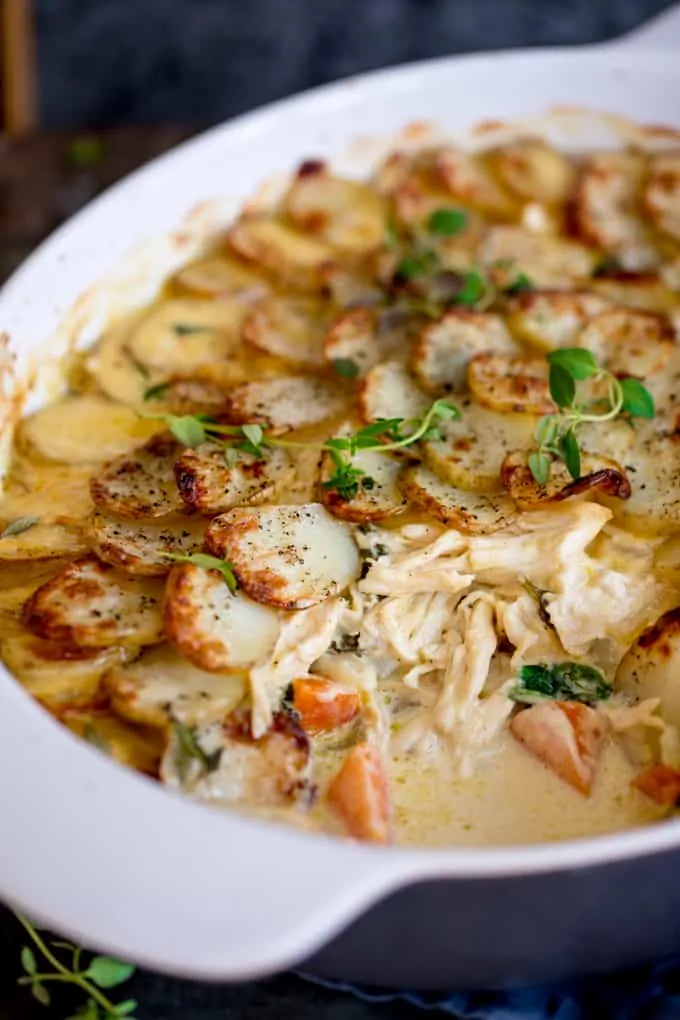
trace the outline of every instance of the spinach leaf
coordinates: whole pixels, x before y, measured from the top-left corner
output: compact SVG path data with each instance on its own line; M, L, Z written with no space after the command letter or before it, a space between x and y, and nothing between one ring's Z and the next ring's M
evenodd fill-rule
M509 692L509 697L514 701L531 704L546 700L576 701L581 703L588 704L608 698L612 693L612 688L599 670L591 666L573 662L550 664L534 664L521 667L517 684Z

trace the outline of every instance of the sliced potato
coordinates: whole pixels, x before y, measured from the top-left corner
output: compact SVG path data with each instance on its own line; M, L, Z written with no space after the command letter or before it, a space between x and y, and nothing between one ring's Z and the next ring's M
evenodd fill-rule
M465 534L490 534L510 524L515 516L515 507L511 499L503 495L478 494L457 488L444 482L425 466L415 465L405 469L402 475L401 484L403 490L410 500L449 526Z
M592 500L600 494L617 499L629 499L631 494L631 484L621 465L610 459L583 454L581 458L581 476L577 481L572 478L563 462L555 460L551 464L549 478L545 485L538 485L527 465L527 454L523 451L507 454L501 468L501 479L514 503L522 510L531 510L538 506L585 494Z
M638 270L657 266L660 255L652 242L649 230L642 219L638 205L641 186L645 167L644 160L639 154L618 151L596 154L586 160L577 186L574 204L575 221L580 234L588 242L615 256L626 269Z
M144 403L144 395L148 388L162 381L161 372L153 372L132 357L127 346L132 329L140 321L140 315L126 320L110 329L87 355L85 361L86 369L104 395L116 401L133 406L138 406Z
M318 503L296 506L268 506L260 508L237 508L214 519L206 534L206 548L213 554L229 561L244 591L259 602L287 609L304 609L344 591L360 574L359 554L349 529L334 518Z
M200 413L218 416L224 409L227 393L231 385L242 380L244 373L240 371L234 371L232 380L218 378L214 381L209 378L191 377L186 378L176 377L165 381L159 389L157 396L148 398L147 403L150 410L156 410L160 404L163 410L179 416ZM227 368L225 364L219 368Z
M576 283L589 278L597 262L597 253L576 241L564 237L533 232L519 226L498 225L490 227L479 254L481 264L493 272L497 267L512 267L513 274L526 273L537 288L569 289Z
M294 472L283 481L278 491L278 501L283 504L299 505L316 501L318 497L318 492L323 451L315 447L291 450L289 454Z
M461 404L461 420L446 422L443 428L444 438L437 441L428 441L421 444L425 461L442 480L463 489L488 493L500 492L502 488L500 475L501 465L508 452L531 445L533 431L537 418L529 414L499 413L469 402L466 398Z
M188 291L191 295L218 299L237 295L251 297L265 294L269 288L266 279L246 263L226 254L216 254L199 259L184 266L173 278L174 285L181 290Z
M100 679L105 672L122 659L123 651L116 647L77 651L23 632L0 642L0 656L7 667L31 695L53 710L90 704L98 699Z
M548 362L542 358L517 357L503 354L477 354L471 360L468 367L468 385L475 398L485 407L504 412L513 411L540 414L551 414L557 409L551 399L548 381Z
M277 613L252 601L240 592L232 594L219 572L204 569L189 562L175 565L169 576L166 589L164 616L165 630L168 638L188 660L200 669L216 673L241 669L252 665L267 656L274 646L279 632L279 621Z
M87 549L87 543L83 536L82 527L78 524L43 523L39 522L21 533L0 538L0 561L58 559L79 555ZM11 524L15 517L0 524L0 531Z
M222 720L240 705L246 691L245 676L239 673L226 675L209 672L198 668L166 644L146 650L135 662L112 669L104 678L103 687L110 697L112 705L117 712L137 723L155 727L165 727L175 719L191 726L210 719Z
M227 400L225 415L229 421L237 424L259 422L267 425L271 432L283 432L309 425L317 424L340 413L343 406L343 398L335 388L321 380L305 376L287 376L245 383L232 389Z
M117 644L136 647L157 642L162 638L162 616L163 582L148 578L134 578L118 572L91 555L72 562L34 592L25 605L24 624L37 636L80 648L98 648Z
M243 216L231 228L227 237L228 242L239 255L269 272L280 281L296 290L321 290L325 283L324 274L335 259L335 254L330 246L277 220L264 216Z
M122 764L137 771L156 778L164 743L163 735L157 730L133 725L106 709L96 710L69 708L59 714L60 721L75 734Z
M93 505L90 493L90 479L92 475L92 465L69 465L28 460L15 453L9 477L5 481L0 507L0 517L5 523L18 518L35 517L45 524L61 524L72 526L84 521L92 511Z
M680 726L680 686L677 682L680 668L680 609L675 608L665 613L639 636L619 665L615 680L616 686L637 702L651 698L660 699L660 711L664 720L674 726Z
M21 423L18 440L32 451L49 460L75 464L98 463L121 455L143 442L160 429L158 422L143 419L130 408L93 395L69 396L33 414Z
M485 157L505 188L519 197L523 201L540 203L544 205L560 205L567 201L573 187L575 174L574 166L565 155L538 138L524 138L506 144L485 153Z
M615 374L630 375L643 378L664 368L675 347L675 335L670 320L663 314L623 308L605 311L595 316L579 335L575 345L590 350L601 364Z
M355 307L346 312L333 324L324 342L324 358L330 362L351 362L355 367L357 376L362 376L381 361L395 358L407 352L409 343L409 319L402 314L373 307Z
M399 361L387 361L377 365L368 372L362 382L359 395L359 410L362 420L368 424L379 420L397 417L407 419L419 417L425 412L430 402L428 398L418 387L404 366Z
M267 449L262 457L256 457L248 453L234 451L234 463L228 463L223 446L207 442L196 448L185 450L175 463L175 476L179 490L186 506L203 514L211 515L223 512L239 504L259 502L272 499L280 486L289 478L293 470L293 466L286 452L280 449Z
M155 306L132 333L128 341L129 351L138 362L152 369L161 370L167 374L188 373L200 367L230 357L238 346L240 329L247 309L244 302L234 299L207 301L184 299L175 299Z
M354 255L359 255L378 247L382 241L385 233L386 209L382 198L366 184L331 175L323 163L303 164L284 198L283 208L291 220L304 231L317 236L332 246Z
M680 296L664 278L664 271L669 264L667 262L658 275L653 272L643 272L619 271L593 279L589 285L597 294L614 302L631 307L656 312L668 312L677 311L680 300Z
M676 433L664 435L639 427L634 446L627 454L625 464L630 474L633 490L631 498L618 510L618 515L625 525L644 534L669 534L680 529L680 436Z
M173 466L183 448L176 440L166 433L154 437L129 455L117 458L92 477L91 492L95 506L124 519L135 520L156 518L181 510L183 505L175 480Z
M644 208L657 227L676 241L680 241L680 152L653 155L650 161L648 175L643 197Z
M332 319L328 306L317 299L302 297L297 298L270 296L259 301L244 320L242 338L265 352L304 366L319 367L324 364L323 341Z
M411 367L420 385L430 393L439 394L449 391L461 390L466 386L468 365L473 356L480 353L494 353L517 354L519 349L500 316L491 313L462 309L454 309L445 313L441 319L425 327L413 345L411 353Z
M452 146L446 146L437 150L434 157L434 169L435 177L442 182L452 196L479 209L483 212L501 218L511 217L517 212L517 207L511 196L498 184L484 166L481 160L473 155Z
M390 198L394 214L397 220L409 226L421 226L435 210L451 205L451 194L443 180L435 174L435 150L427 150L414 153L398 152L390 153L377 169L373 181L374 186L381 194Z
M535 290L522 293L508 300L509 315L507 324L519 336L542 350L573 346L582 328L596 315L610 308L612 303L606 298L587 290Z
M165 576L173 565L167 554L186 554L199 550L202 546L205 527L205 520L192 517L171 516L150 522L130 522L117 520L95 512L88 525L85 536L91 548L101 560L134 575L151 576Z
M46 580L45 576L19 583L14 587L0 589L0 640L20 633L25 632L21 622L24 604L40 584Z
M358 493L351 499L344 498L336 489L323 487L333 472L333 463L329 454L324 454L321 473L321 485L319 489L321 501L336 518L359 523L383 520L403 511L407 505L407 500L397 484L402 465L399 460L379 451L364 451L357 453L352 459L353 466L364 473Z

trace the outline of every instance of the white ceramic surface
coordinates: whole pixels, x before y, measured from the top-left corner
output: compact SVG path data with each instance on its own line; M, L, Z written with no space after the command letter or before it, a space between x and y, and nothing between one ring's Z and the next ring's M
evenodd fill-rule
M0 898L89 945L156 968L198 977L236 979L282 968L302 958L388 890L418 878L512 874L570 868L680 846L680 823L568 844L510 849L426 851L379 849L308 836L189 802L122 768L74 738L42 711L4 671L0 671ZM147 297L164 274L202 245L264 178L290 170L304 156L330 157L344 172L365 173L376 155L405 123L429 120L456 134L480 120L540 115L554 105L590 107L652 123L680 126L680 63L672 50L680 41L680 8L634 34L605 46L486 55L436 61L350 80L279 104L209 132L154 162L105 194L48 240L13 277L0 294L0 328L8 333L20 377L33 372L34 405L54 386L56 358L69 342L87 343L110 314ZM560 130L567 142L606 141L607 125L578 115L562 117ZM0 386L11 384L0 363Z

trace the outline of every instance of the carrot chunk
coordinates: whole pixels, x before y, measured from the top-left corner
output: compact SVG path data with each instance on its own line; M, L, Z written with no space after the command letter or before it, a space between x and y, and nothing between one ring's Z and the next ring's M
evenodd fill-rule
M387 776L380 753L367 743L361 743L352 748L339 771L331 782L328 792L328 801L343 820L350 835L359 839L385 844L390 841L390 806Z
M511 732L526 748L565 781L586 797L590 794L604 735L604 727L600 713L593 709L577 702L550 701L537 704L517 714L510 723Z
M632 780L633 787L660 805L672 806L680 802L680 771L661 763L657 763L649 767Z
M323 731L335 729L354 718L360 712L360 701L358 692L322 677L309 675L296 678L293 682L293 707L299 716L301 724L306 731Z

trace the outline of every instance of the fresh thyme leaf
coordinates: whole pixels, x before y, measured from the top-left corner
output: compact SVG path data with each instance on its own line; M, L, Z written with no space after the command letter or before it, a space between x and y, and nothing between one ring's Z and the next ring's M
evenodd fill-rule
M653 397L643 384L636 378L631 377L620 380L620 384L623 400L622 411L636 417L652 420L655 416L655 406Z
M430 216L427 222L427 228L430 234L437 236L444 237L452 236L458 234L466 227L468 220L468 216L466 212L460 209L452 208L441 208L434 211Z
M540 451L535 451L530 453L527 459L528 466L531 473L537 484L544 486L548 481L550 474L551 459L549 455Z
M602 673L594 667L574 662L564 662L553 664L534 664L521 667L517 684L509 692L509 697L515 701L531 704L547 700L576 701L587 705L607 698L613 693L613 688L605 679Z
M333 359L332 364L334 370L340 377L348 379L355 379L359 374L359 367L356 361L346 358L340 358L338 359Z
M487 290L487 283L481 273L476 270L472 270L467 273L462 287L458 293L455 300L457 304L468 306L474 306L483 298Z
M547 415L539 420L534 431L534 438L540 446L547 446L555 442L558 434L558 420L556 415Z
M601 371L593 354L588 350L580 348L559 348L548 353L546 357L551 368L555 366L559 367L569 374L573 380L585 380L597 374Z
M200 445L206 441L208 437L205 426L205 422L198 416L194 415L187 415L181 416L167 415L165 419L173 436L183 445L189 447L195 447Z
M39 523L39 518L32 516L19 517L12 521L8 522L0 533L0 538L10 537L19 535L25 532Z
M209 554L199 552L186 554L164 553L165 557L176 562L186 562L207 570L216 570L221 574L227 586L232 594L236 591L238 583L233 571L234 569L231 563Z
M426 250L420 253L415 253L405 256L397 265L395 270L396 274L404 279L408 280L418 276L427 275L434 272L439 268L440 262L439 257L436 252L430 250Z
M177 756L176 763L181 779L186 780L192 762L197 761L204 772L211 773L219 767L221 756L222 748L218 748L215 752L208 753L203 750L198 742L195 728L190 727L177 720L173 720L173 729L177 742Z
M445 420L459 420L461 416L459 409L448 401L444 399L438 399L432 406L431 411L433 418L439 418Z
M115 1013L116 1017L128 1017L136 1009L138 1004L136 1000L132 999L128 999L116 1005Z
M31 986L31 992L34 998L42 1005L48 1007L51 1002L51 997L49 991L45 988L43 984L36 980Z
M529 292L535 290L535 284L527 274L522 271L509 286L505 288L505 293L511 296L515 296L519 294Z
M561 438L560 443L560 447L565 464L569 473L574 480L578 480L581 476L581 461L579 445L573 430L568 430Z
M248 443L237 444L243 449L257 457L261 457L263 453L262 446L264 437L262 427L258 424L246 424L241 427L241 431L247 442Z
M172 325L173 332L179 337L203 333L211 333L215 332L215 327L206 325L186 323L177 323Z
M569 371L558 364L551 364L549 371L549 387L551 396L557 405L562 408L571 406L574 400L576 391L574 380Z
M134 965L117 959L105 956L95 956L91 961L85 973L97 987L106 989L115 987L129 980L135 970Z
M170 381L166 381L150 386L144 391L143 398L144 402L153 400L162 399L166 394L170 386Z
M21 952L21 963L23 968L27 974L32 975L36 973L37 967L35 956L31 948L27 946L23 946Z

